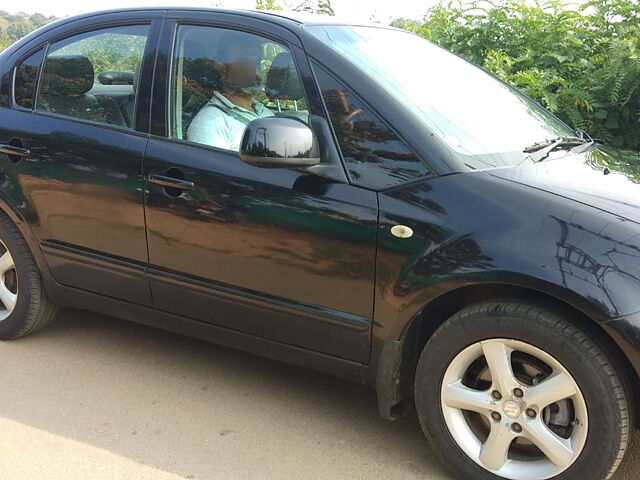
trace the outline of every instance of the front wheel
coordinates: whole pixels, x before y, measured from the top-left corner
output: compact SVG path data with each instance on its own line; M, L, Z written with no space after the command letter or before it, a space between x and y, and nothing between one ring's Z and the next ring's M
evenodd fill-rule
M480 480L607 479L614 473L624 454L628 442L630 425L628 400L621 381L610 360L599 346L584 332L565 319L549 311L528 305L509 302L493 302L474 305L459 312L447 320L429 340L418 362L415 380L415 403L422 428L439 456L458 471L461 477Z

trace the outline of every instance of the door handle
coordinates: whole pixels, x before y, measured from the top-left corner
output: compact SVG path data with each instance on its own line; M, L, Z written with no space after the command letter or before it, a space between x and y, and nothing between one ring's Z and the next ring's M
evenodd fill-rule
M151 183L170 188L177 188L183 190L194 190L195 186L194 182L168 176L155 174L150 174L148 177L148 181Z
M13 145L5 144L0 144L0 153L2 153L13 156L26 157L30 156L30 152L28 149L19 147Z

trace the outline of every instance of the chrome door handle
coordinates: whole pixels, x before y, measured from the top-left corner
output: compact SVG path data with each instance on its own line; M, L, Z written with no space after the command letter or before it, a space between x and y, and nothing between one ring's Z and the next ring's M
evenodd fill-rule
M155 174L149 174L148 177L148 181L151 183L170 188L176 188L184 190L194 190L195 186L194 182L168 176Z
M0 153L3 153L9 155L22 157L26 157L30 156L30 152L28 149L15 146L6 144L0 144Z

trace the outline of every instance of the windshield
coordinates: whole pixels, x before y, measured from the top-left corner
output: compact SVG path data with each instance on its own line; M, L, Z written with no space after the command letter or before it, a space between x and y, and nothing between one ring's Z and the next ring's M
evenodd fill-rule
M501 82L474 65L415 35L403 31L374 27L348 26L314 26L305 27L310 32L358 66L379 83L400 103L415 114L420 121L452 149L470 169L481 169L519 164L526 156L522 149L544 139L575 135L574 131L523 94Z

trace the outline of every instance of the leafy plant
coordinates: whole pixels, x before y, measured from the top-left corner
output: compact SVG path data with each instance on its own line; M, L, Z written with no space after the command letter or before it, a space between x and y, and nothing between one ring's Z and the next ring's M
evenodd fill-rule
M294 11L328 15L334 16L335 14L334 10L331 4L331 0L303 0L302 2L294 6L287 7L293 11ZM280 4L278 0L256 0L256 9L261 10L283 10L284 8Z
M37 13L31 15L24 13L9 14L9 13L0 9L0 52L22 37L34 30L56 19L56 17L50 17Z
M489 70L499 77L522 90L573 126L584 129L594 136L614 145L640 149L640 5L637 0L592 0L579 6L566 3L561 0L482 0L462 1L458 0L439 4L430 9L422 21L398 19L391 24L412 31Z
M259 10L266 10L279 11L283 10L283 7L279 5L277 0L257 0L256 3L256 9Z
M55 45L49 49L49 55L81 55L87 57L92 64L96 76L101 72L110 70L135 72L142 58L146 41L146 37L142 35L118 33L101 33L56 49Z

